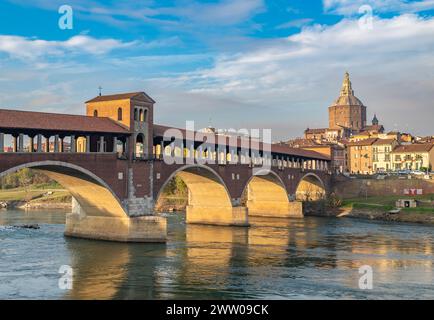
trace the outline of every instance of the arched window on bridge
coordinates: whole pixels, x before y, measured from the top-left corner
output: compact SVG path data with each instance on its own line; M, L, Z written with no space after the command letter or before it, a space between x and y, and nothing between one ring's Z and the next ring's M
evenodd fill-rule
M138 119L138 111L136 107L134 110L134 121L137 121Z
M135 149L135 154L136 158L142 158L144 154L144 143L145 139L143 134L139 134L138 136L137 134Z
M190 158L190 149L186 148L184 148L184 157L186 158Z
M142 122L143 122L143 111L144 110L140 109L139 114L139 121Z
M122 108L118 108L118 116L117 114L118 121L122 121L123 116L122 113Z
M172 147L169 145L165 147L164 150L164 154L167 156L171 156L172 154Z
M148 114L148 110L146 109L144 109L143 116L143 120L142 121L146 122L147 120Z
M183 156L182 151L183 150L179 147L177 145L174 149L174 156L178 158L181 158Z
M98 111L96 110L94 110L93 115L94 117L98 117Z

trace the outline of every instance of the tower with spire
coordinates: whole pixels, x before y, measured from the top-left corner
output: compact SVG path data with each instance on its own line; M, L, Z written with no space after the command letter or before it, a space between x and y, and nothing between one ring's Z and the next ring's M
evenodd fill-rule
M354 132L352 133L360 132L366 125L366 106L355 96L349 73L346 71L339 97L335 101L329 108L329 129L342 129L348 132Z

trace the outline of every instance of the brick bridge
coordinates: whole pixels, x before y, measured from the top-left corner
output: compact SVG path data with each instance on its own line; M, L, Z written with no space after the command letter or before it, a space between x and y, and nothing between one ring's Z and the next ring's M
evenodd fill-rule
M165 127L153 123L154 100L142 92L97 97L86 102L86 116L31 112L0 109L0 178L25 167L37 170L57 181L70 191L73 197L73 210L67 217L65 234L78 237L122 241L166 241L166 218L154 214L154 207L170 180L176 176L180 177L188 187L187 223L248 226L248 216L284 217L302 216L302 200L317 200L325 195L330 185L329 159L318 153L276 145L261 143L256 139L231 135L215 134L213 130L202 132Z

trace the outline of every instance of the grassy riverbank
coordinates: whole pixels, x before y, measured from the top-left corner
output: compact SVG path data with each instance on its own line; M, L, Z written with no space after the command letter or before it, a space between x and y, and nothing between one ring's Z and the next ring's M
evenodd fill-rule
M368 197L352 198L343 200L341 207L345 208L362 209L374 209L388 211L395 209L395 204L397 200L402 199L414 199L418 200L418 208L403 208L402 211L405 212L409 212L434 213L434 194L429 195L413 196L384 196Z
M343 200L338 217L339 216L343 216L375 220L418 223L429 224L434 224L434 194L429 195L415 196L408 197L404 196L382 196L362 198L355 198ZM395 202L399 199L404 199L406 198L418 200L418 208L403 208L398 214L391 214L390 211L396 209Z
M4 190L0 190L0 202L7 203L8 207L20 207L24 206L31 207L42 207L46 206L51 208L56 207L62 208L71 205L71 196L68 191L64 189L60 189L56 186L48 185L31 185L33 186L24 188L22 187Z

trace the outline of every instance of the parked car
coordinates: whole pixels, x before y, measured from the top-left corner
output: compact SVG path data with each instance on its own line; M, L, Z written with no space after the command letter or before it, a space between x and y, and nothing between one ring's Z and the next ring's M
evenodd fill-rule
M421 171L417 170L411 171L411 174L414 175L425 175L425 173Z
M399 170L398 173L400 175L407 175L411 174L411 171L409 170Z

